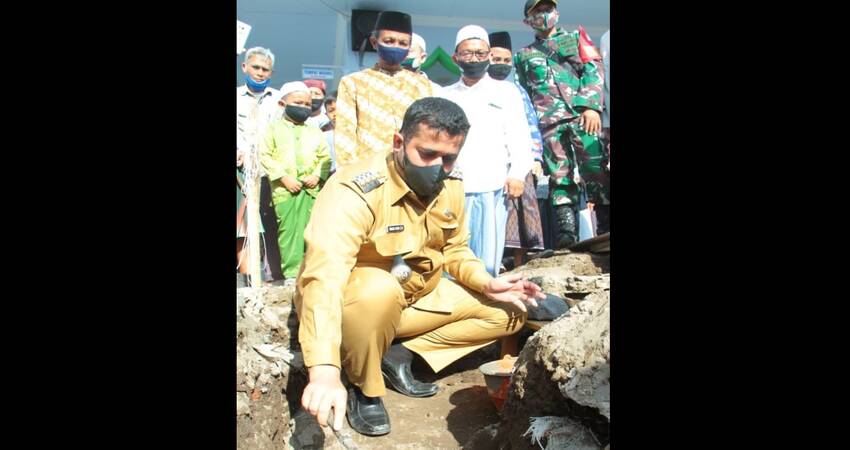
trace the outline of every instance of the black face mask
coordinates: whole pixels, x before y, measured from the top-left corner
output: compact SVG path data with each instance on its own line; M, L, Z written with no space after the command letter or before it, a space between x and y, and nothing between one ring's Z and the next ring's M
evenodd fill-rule
M311 106L312 112L318 111L321 107L324 101L324 99L312 99L312 104Z
M510 74L512 70L512 65L508 64L491 64L488 68L488 74L493 78L499 80L503 80L507 78Z
M301 106L291 105L285 105L285 114L296 123L301 123L307 120L310 116L312 112L310 108Z
M489 60L483 60L485 61L475 62L475 63L459 61L458 64L463 71L463 75L468 78L475 79L482 78L484 75L489 65Z
M422 167L414 165L408 158L405 150L403 149L404 178L406 183L416 194L421 199L426 199L439 193L443 186L442 181L447 178L447 173L443 170L442 165L438 165Z

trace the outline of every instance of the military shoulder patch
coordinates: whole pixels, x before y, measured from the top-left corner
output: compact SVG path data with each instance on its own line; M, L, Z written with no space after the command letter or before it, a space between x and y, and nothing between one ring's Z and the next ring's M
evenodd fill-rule
M449 178L461 180L463 179L463 175L461 170L459 168L455 167L447 176L447 178Z
M373 170L369 170L356 175L352 180L365 194L376 188L385 182L386 177Z

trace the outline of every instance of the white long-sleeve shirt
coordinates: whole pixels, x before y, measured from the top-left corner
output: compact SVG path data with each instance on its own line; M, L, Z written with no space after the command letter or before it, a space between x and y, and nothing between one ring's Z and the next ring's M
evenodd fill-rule
M269 125L273 120L279 119L279 113L281 109L278 104L280 96L277 89L267 87L262 94L255 95L251 93L246 85L237 87L237 152L249 152L252 138L259 149L259 144L262 140ZM266 176L265 172L260 165L259 170L259 176ZM252 112L253 108L257 108L256 118L252 120ZM256 128L253 124L256 120Z
M523 181L533 165L532 144L522 99L517 89L508 81L491 79L486 73L483 78L471 87L464 84L462 80L441 90L439 95L456 103L463 109L470 124L470 129L457 160L457 167L463 172L463 182L466 193L492 192L503 187L507 177Z
M247 151L250 145L249 140L253 128L253 124L250 118L251 110L256 106L258 108L256 133L258 133L256 139L261 139L265 132L270 122L275 118L275 114L281 109L278 105L279 93L277 89L267 87L261 95L253 95L248 89L246 85L237 87L237 150Z

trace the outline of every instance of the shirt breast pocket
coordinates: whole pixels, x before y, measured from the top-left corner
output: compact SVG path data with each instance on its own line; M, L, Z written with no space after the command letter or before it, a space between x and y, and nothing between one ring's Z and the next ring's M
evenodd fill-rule
M415 247L411 239L411 233L388 233L373 239L377 253L385 258L382 264L386 264L385 268L391 271L396 256L402 257L414 251ZM420 258L416 258L405 262L412 271L409 277L401 286L406 296L410 296L422 289L425 285L424 278L420 272L430 270L431 266L430 261L424 261Z
M431 216L432 222L435 226L431 238L434 247L441 248L447 244L449 239L454 235L459 225L457 218L454 214L447 214L436 212Z
M412 242L408 233L388 233L374 238L375 248L380 255L386 257L391 258L397 255L406 255L414 250L413 242Z
M542 57L535 57L529 59L527 63L528 68L527 75L528 81L534 86L544 85L549 77L549 68L546 59Z

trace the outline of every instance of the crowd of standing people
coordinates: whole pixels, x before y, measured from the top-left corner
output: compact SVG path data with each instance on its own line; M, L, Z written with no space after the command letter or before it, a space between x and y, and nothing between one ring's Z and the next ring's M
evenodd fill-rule
M398 11L382 11L369 41L379 54L376 65L344 76L333 94L322 80L293 80L276 89L269 86L275 55L258 46L244 52L245 84L237 88L237 266L244 272L245 205L243 163L248 152L255 152L259 164L263 278L296 285L295 303L300 321L299 339L310 379L301 402L324 425L330 409L345 413L352 427L362 434L378 435L390 432L389 415L382 402L386 383L405 395L420 397L436 394L437 385L416 381L409 370L412 359L419 356L436 372L467 354L520 329L528 311L542 295L538 286L516 275L502 276L507 259L515 267L549 249L567 248L578 241L577 211L589 204L598 216L596 234L609 229L610 117L607 101L609 48L607 31L598 50L582 29L569 31L558 26L557 0L527 0L523 7L523 22L536 32L534 42L515 50L509 33L470 24L457 30L452 59L463 72L455 83L440 87L420 69L427 56L427 43L413 31L412 16ZM343 371L350 385L347 389L339 381ZM336 414L334 428L341 426L342 415Z

